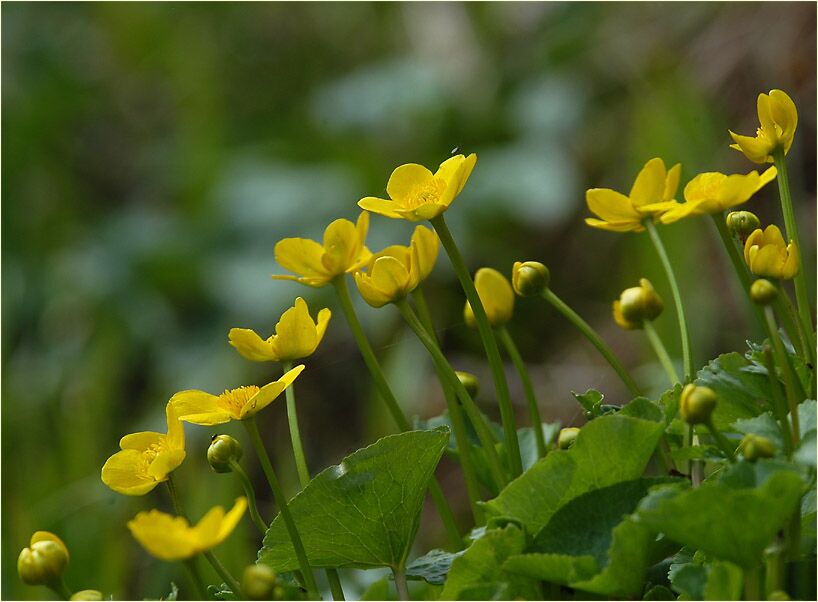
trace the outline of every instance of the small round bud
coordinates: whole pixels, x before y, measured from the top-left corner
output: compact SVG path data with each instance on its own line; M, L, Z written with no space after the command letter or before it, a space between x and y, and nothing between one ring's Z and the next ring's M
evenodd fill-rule
M767 600L772 601L787 601L791 600L790 596L786 592L782 590L775 590L767 594Z
M71 596L70 601L100 601L104 600L104 596L102 592L95 590L88 589L86 590L82 590L75 593Z
M749 211L733 211L728 214L726 218L727 229L733 234L741 238L745 238L755 230L760 228L760 220L755 214Z
M517 295L524 297L540 295L547 289L550 281L550 271L544 264L534 261L528 261L524 262L514 262L512 270L512 286Z
M759 279L754 281L750 289L750 295L753 302L759 305L768 305L774 301L778 293L778 291L774 284L765 279Z
M775 453L775 446L768 438L753 434L746 434L743 438L740 444L740 448L745 459L751 462L761 458L771 458Z
M273 600L284 600L286 595L284 588L279 585L273 589Z
M575 427L568 427L560 430L557 442L558 448L564 450L570 448L574 443L578 436L580 429Z
M708 387L689 384L682 391L680 403L680 412L682 419L690 425L705 424L709 422L712 414L718 402L718 398L715 392Z
M455 373L472 399L476 399L479 391L479 382L476 376L471 373L463 371L456 371Z
M622 327L628 329L641 328L644 321L653 320L663 312L663 302L648 279L642 278L639 286L626 289L620 294L620 298L613 303L613 313L615 321Z
M207 452L207 458L210 465L213 470L218 473L224 473L231 472L230 460L238 462L242 456L242 450L241 446L237 440L231 436L222 434L223 435L214 435Z
M264 600L269 599L272 592L276 585L277 573L267 565L253 564L247 566L244 571L241 583L241 592L250 600Z
M38 531L32 535L29 547L23 549L18 558L17 568L21 580L28 585L52 585L59 582L69 561L69 553L65 545L60 538L50 532Z

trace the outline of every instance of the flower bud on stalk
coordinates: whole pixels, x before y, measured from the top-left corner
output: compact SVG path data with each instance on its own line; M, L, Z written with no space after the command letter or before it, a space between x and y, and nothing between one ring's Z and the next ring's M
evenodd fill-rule
M706 424L710 422L712 414L718 402L717 394L710 387L701 386L697 386L691 383L685 386L681 394L680 407L680 413L683 420L691 425Z
M775 447L773 443L765 437L753 434L746 434L739 445L744 457L748 461L753 462L761 458L772 458L775 452Z
M23 549L18 558L17 568L21 580L28 585L44 585L57 590L69 561L69 553L67 548L60 538L52 533L44 531L37 531L32 535L29 547Z
M70 599L72 601L91 601L95 602L104 600L104 596L101 591L88 589L79 591L73 594Z
M472 399L476 398L479 391L479 382L476 376L471 373L463 371L456 371L455 374L463 385L469 395Z
M613 314L615 321L624 329L635 329L642 328L642 324L646 321L651 321L658 317L663 311L663 301L656 292L649 280L641 277L639 286L626 289L622 292L619 299L613 302Z
M750 289L750 295L753 302L759 305L768 305L774 301L778 293L777 287L768 280L764 279L759 279L754 281Z
M558 448L564 450L570 448L574 443L578 436L580 429L575 427L562 428L559 434L557 444Z
M524 262L514 262L512 270L512 286L517 295L524 297L541 295L548 287L550 280L550 273L548 269L544 264L534 261L526 261Z
M253 564L246 567L243 574L241 585L241 591L249 600L263 600L270 599L270 595L273 591L276 585L277 574L273 569L265 565Z
M755 214L749 211L733 211L728 214L726 218L726 224L729 232L743 241L755 230L760 228L760 220Z
M233 471L230 465L231 461L238 462L242 456L242 449L240 443L234 438L228 435L214 435L207 452L207 458L210 465L213 470L218 473L225 473Z

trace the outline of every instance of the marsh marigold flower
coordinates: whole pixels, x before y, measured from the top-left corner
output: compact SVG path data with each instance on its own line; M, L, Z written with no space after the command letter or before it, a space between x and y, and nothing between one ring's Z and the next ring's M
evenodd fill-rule
M215 395L199 390L187 390L176 393L170 400L175 409L180 420L200 425L208 426L225 423L234 420L243 420L251 417L266 407L273 401L289 386L293 383L304 368L304 365L298 365L287 372L279 379L261 387L252 385L224 391L221 395Z
M628 196L610 189L600 188L586 190L586 200L589 210L600 218L586 218L585 222L590 226L610 231L621 232L633 231L638 232L645 230L643 221L648 218L656 220L666 211L678 205L673 198L678 188L681 167L678 163L668 171L662 159L654 158L647 162L638 175Z
M429 220L445 212L455 198L463 189L477 160L476 154L472 153L466 157L461 154L452 157L443 162L434 174L424 166L412 163L401 165L392 172L387 185L387 193L390 199L385 199L374 197L366 197L357 202L360 208L391 218L418 221Z
M639 286L626 289L622 292L619 299L613 302L613 316L617 324L624 329L638 329L643 327L644 320L653 320L663 312L663 302L647 278L641 278Z
M185 518L171 515L155 510L140 513L127 524L134 538L152 555L162 560L169 561L184 560L211 549L223 542L232 532L247 508L246 498L240 496L227 514L222 507L218 506L208 511L195 527L191 527Z
M525 297L539 295L543 294L548 287L550 280L550 272L546 266L540 262L532 261L521 262L515 261L512 268L512 285L515 292L519 295Z
M17 568L21 580L28 585L53 585L58 584L69 561L70 556L67 548L61 539L53 533L45 531L37 531L31 536L30 545L22 550L18 558Z
M765 230L757 229L745 240L744 255L746 262L752 273L764 277L782 279L792 279L799 271L799 253L794 241L786 244L779 228L775 225L769 225Z
M286 238L278 242L275 247L275 257L280 266L298 275L273 275L272 279L285 280L293 280L316 288L324 286L341 274L353 272L366 262L371 254L365 245L369 221L368 213L363 211L355 224L345 219L339 219L332 222L325 230L322 244L310 239L298 238Z
M501 326L510 320L513 314L515 295L511 284L503 274L492 268L481 268L476 272L474 280L475 286L488 318L489 323L493 326ZM470 328L477 328L473 311L468 301L464 307L464 320Z
M170 473L182 463L185 457L185 442L183 425L179 421L173 405L169 402L166 406L167 434L152 432L140 432L127 435L120 440L120 451L109 458L102 468L101 479L111 489L122 494L136 496L146 494L162 482L167 480Z
M684 190L685 203L678 203L658 218L664 224L670 224L686 217L708 213L718 213L744 203L750 199L756 192L775 178L777 174L776 167L771 167L759 175L757 171L753 171L748 174L736 174L728 175L717 172L710 172L702 173L693 178L686 186Z
M307 357L314 352L324 336L332 312L327 308L320 310L314 322L310 316L308 307L303 298L297 297L293 306L284 312L275 327L275 334L264 340L253 330L241 328L233 328L228 332L229 343L245 358L254 361L290 361Z
M731 136L736 143L729 146L741 152L754 163L769 163L774 161L772 155L776 149L781 148L786 156L792 144L798 121L797 109L791 98L783 90L773 89L768 94L760 93L757 99L757 111L760 124L755 137L739 135L729 130Z

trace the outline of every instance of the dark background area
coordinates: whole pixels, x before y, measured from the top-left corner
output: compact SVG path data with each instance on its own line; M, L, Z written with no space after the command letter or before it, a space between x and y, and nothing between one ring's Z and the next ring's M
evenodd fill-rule
M606 233L585 227L584 189L604 186L627 192L639 168L654 155L683 165L682 184L701 171L746 172L758 168L729 147L728 128L748 135L757 128L756 95L775 87L790 93L801 117L789 162L807 266L815 266L815 3L355 3L241 4L4 3L2 9L2 597L36 599L48 592L20 584L15 559L34 529L52 530L64 538L73 555L66 579L74 589L97 588L118 598L160 597L172 581L186 584L181 566L154 561L131 537L124 524L141 509L170 507L162 487L142 498L120 497L101 484L98 471L126 432L164 429L164 404L175 391L193 387L214 392L278 377L279 366L246 362L227 343L228 328L239 325L267 333L297 295L335 312L327 334L297 385L302 432L313 474L394 429L377 399L331 290L272 281L274 242L285 236L317 237L335 217L356 218L359 197L382 194L391 169L409 161L436 167L455 147L478 154L476 172L446 217L472 270L487 264L508 274L516 259L540 259L552 269L552 288L600 331L651 393L664 389L665 377L640 332L620 332L610 316L610 302L642 275L651 279L669 308L655 325L678 361L679 345L669 288L646 236ZM703 216L660 229L675 262L690 315L696 364L757 338L712 222ZM542 301L519 298L510 328L530 366L545 421L581 422L571 390L600 389L613 404L627 401L625 389L586 341ZM430 418L445 407L430 364L391 306L376 311L360 303L361 315L407 413ZM497 415L490 380L477 335L462 324L462 294L443 256L425 288L451 362L481 376L485 411ZM209 472L204 453L213 431L242 435L235 423L216 430L187 426L188 458L175 474L193 517L215 504L229 505L241 490L234 478ZM280 474L292 492L296 482L282 403L259 415ZM254 559L258 541L248 520L218 552L234 574ZM373 216L369 247L408 242L412 225ZM469 513L457 468L445 460L438 472L465 528ZM771 184L744 206L781 225L776 186ZM423 551L446 542L437 516L427 508L418 542ZM249 456L245 464L259 483L263 514L273 512L256 463ZM527 421L522 389L512 371L508 373L521 424Z

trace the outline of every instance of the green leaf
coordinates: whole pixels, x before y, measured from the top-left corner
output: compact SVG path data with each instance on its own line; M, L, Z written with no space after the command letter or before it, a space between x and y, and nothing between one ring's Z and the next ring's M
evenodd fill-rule
M685 564L672 565L669 574L670 579L673 589L681 595L680 599L689 600L704 600L704 590L707 580L707 571L705 567L699 564L687 563Z
M725 459L725 454L717 447L710 445L699 445L699 446L676 448L671 451L671 456L674 461L681 462L689 460L694 460L717 461Z
M808 432L817 428L816 421L816 400L806 400L798 406L798 412L800 432L801 436L805 436Z
M680 543L701 550L721 559L728 560L744 567L752 568L761 561L763 550L786 523L799 502L804 485L798 474L789 470L779 470L769 473L758 486L741 486L747 478L746 470L755 470L741 467L740 472L726 475L721 481L708 480L696 489L684 489L678 485L663 487L650 493L640 504L637 514L640 520L655 530Z
M676 594L671 590L665 586L659 585L660 586L655 586L646 592L642 599L646 601L675 601L677 598Z
M439 549L435 549L409 563L406 568L406 576L410 579L422 579L431 584L438 585L442 585L445 581L447 575L455 558L462 555L464 551L453 553L448 552Z
M585 411L595 415L601 406L604 399L604 395L596 389L588 389L585 393L581 394L571 391L572 394L575 398L578 401Z
M456 558L453 562L441 596L442 600L473 599L493 599L502 589L502 599L541 599L541 592L538 584L535 580L506 572L502 567L504 561L510 556L522 553L526 544L525 533L514 525L509 525L502 529L487 531L485 535L473 543L462 556Z
M752 418L738 420L732 424L730 428L742 434L753 434L765 437L771 441L779 451L784 449L784 441L782 436L780 424L775 419L769 411Z
M619 414L625 416L629 416L655 422L663 422L665 419L665 413L662 407L657 403L645 397L637 397L621 409Z
M574 445L568 450L553 451L512 482L494 499L484 505L491 515L513 518L522 522L530 533L537 533L563 505L585 492L640 477L654 450L663 429L663 424L616 414L604 416L590 422L582 428Z
M816 446L816 430L810 430L802 436L802 439L798 448L793 455L793 460L806 466L816 467L816 456L818 456L818 449Z
M741 600L744 581L744 573L741 568L729 562L721 561L714 561L708 567L708 574L707 581L704 588L704 600Z
M719 397L719 402L713 414L713 423L721 430L725 430L737 420L754 417L769 408L763 401L771 399L770 384L767 376L748 370L750 363L745 357L738 353L732 352L712 360L698 372L695 384L709 387L715 391Z
M214 585L210 585L206 588L208 593L212 598L217 600L232 601L238 600L237 596L234 593L225 583L218 586Z
M385 437L375 443L348 456L338 465L323 471L288 503L311 565L318 567L401 567L405 561L416 532L427 485L450 437L447 429L429 431L412 431ZM264 546L259 553L259 561L280 572L298 569L298 563L286 529L279 515L272 523L264 538Z
M377 601L396 600L397 597L394 591L394 586L391 585L390 580L388 576L384 576L371 584L364 592L361 597L361 601Z
M535 432L533 427L524 427L517 430L519 444L522 461L523 470L526 470L535 464L539 458L536 442ZM559 422L556 423L542 423L541 427L546 446L555 440L559 432L561 426Z

